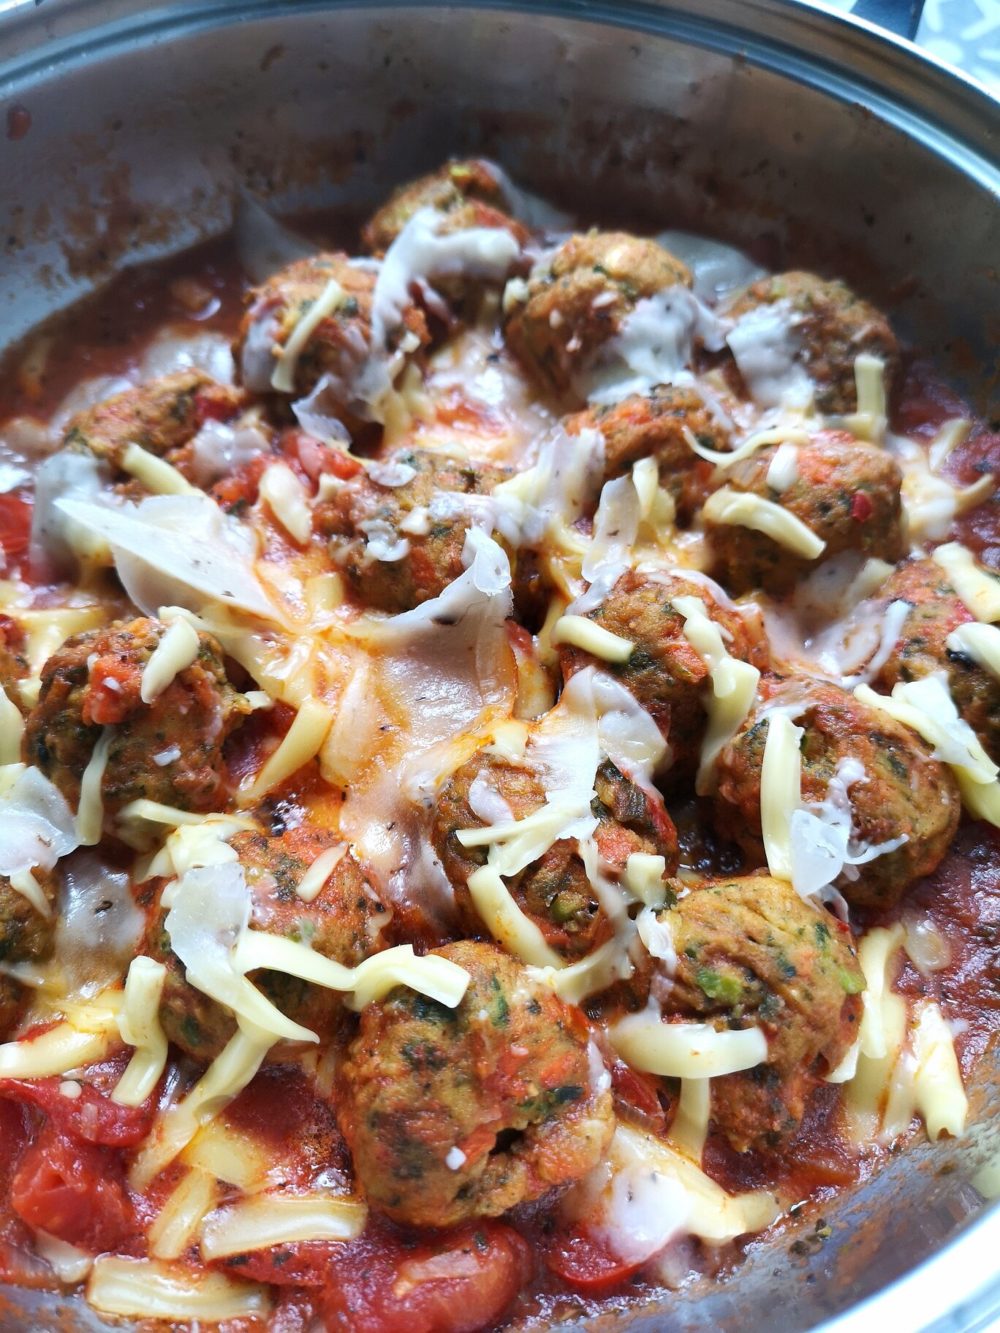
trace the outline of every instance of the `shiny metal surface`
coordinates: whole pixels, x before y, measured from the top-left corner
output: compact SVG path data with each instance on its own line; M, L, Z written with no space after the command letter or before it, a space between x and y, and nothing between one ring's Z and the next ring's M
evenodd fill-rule
M5 110L21 105L31 117L26 135L0 139L0 342L7 343L125 263L178 249L229 225L235 188L245 185L285 211L341 204L359 210L450 153L476 150L495 156L528 188L558 197L590 219L698 228L748 246L770 265L803 263L846 276L892 310L902 331L934 352L984 409L997 411L996 347L1000 333L1000 116L984 93L873 29L775 0L652 0L363 5L332 0L220 0L152 8L138 0L49 0L15 5L0 17L0 84ZM995 1059L975 1091L979 1122L965 1142L914 1149L825 1215L834 1232L824 1243L791 1233L752 1248L740 1272L712 1286L687 1288L659 1304L600 1317L594 1328L801 1330L838 1316L873 1293L880 1304L829 1325L840 1333L866 1328L973 1330L1000 1304L1000 1222L972 1181L980 1167L1000 1152ZM28 1293L0 1309L0 1328L62 1329L53 1296ZM68 1327L100 1325L69 1304ZM920 1262L971 1226L946 1252L921 1271Z

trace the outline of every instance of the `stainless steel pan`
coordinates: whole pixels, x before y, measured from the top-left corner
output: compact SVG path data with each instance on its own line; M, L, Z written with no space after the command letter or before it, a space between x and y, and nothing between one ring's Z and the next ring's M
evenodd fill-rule
M457 152L482 151L501 160L523 184L601 221L699 228L747 246L771 264L806 264L846 276L891 308L902 332L932 351L984 411L997 412L997 344L1000 333L1000 115L987 94L872 28L777 0L542 0L497 0L491 5L365 4L320 0L216 0L151 8L141 0L24 0L0 17L0 85L9 134L0 140L0 342L7 343L126 263L173 251L229 226L236 187L245 185L284 211L337 205L363 210L391 186ZM829 1329L983 1329L1000 1306L1000 1218L985 1204L983 1165L1000 1152L995 1064L987 1060L973 1098L979 1121L963 1143L914 1148L825 1215L834 1232L823 1244L792 1233L753 1248L741 1271L711 1288L695 1287L649 1307L601 1317L600 1328L801 1330L842 1315ZM92 1315L50 1295L16 1294L0 1310L0 1328L97 1327ZM844 1313L874 1293L875 1305Z

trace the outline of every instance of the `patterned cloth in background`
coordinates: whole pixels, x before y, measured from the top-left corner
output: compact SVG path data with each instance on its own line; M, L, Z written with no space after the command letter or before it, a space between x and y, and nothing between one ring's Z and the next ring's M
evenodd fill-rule
M1000 0L926 0L915 42L937 58L959 68L981 82L996 96L1000 97ZM850 13L856 0L825 0L827 7Z

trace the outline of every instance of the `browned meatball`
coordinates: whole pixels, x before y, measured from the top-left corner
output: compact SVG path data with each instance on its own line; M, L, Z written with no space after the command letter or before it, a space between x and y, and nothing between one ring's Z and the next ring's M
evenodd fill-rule
M448 231L472 228L502 228L510 231L522 245L528 240L527 230L506 214L507 201L499 172L488 162L478 158L450 162L436 171L398 188L384 205L373 214L362 230L362 240L367 250L381 257L415 213L424 208L430 208L447 215L444 229Z
M859 442L845 432L823 432L797 450L793 480L782 490L773 488L774 475L767 475L780 445L766 447L728 469L723 482L728 491L757 495L784 508L826 543L822 551L814 560L794 553L787 546L754 528L716 521L713 496L705 512L706 533L713 560L713 573L734 593L760 587L777 595L788 591L821 561L848 550L895 563L905 552L900 491L901 475L897 462L885 451Z
M144 797L186 810L203 811L220 807L227 791L222 744L250 707L227 681L220 645L207 634L199 633L199 655L149 704L141 700L142 673L168 628L156 619L140 618L71 637L44 665L39 700L26 719L25 756L56 784L73 807L79 803L81 777L106 726L113 729L101 791L106 821L130 801Z
M532 271L523 300L510 302L505 332L508 344L541 386L561 397L571 394L576 377L588 368L604 344L614 337L638 302L677 284L690 288L693 279L687 267L653 240L637 238L626 233L593 231L567 239L545 265Z
M26 896L14 888L8 876L0 875L0 964L7 965L36 962L48 956L51 951L56 922L55 914L43 915ZM8 1040L23 1014L28 992L15 977L0 974L0 1040ZM32 876L53 909L56 897L55 875L35 869Z
M652 965L640 969L632 984L653 984L666 1021L707 1021L721 1031L758 1026L767 1038L768 1059L757 1067L711 1080L711 1117L735 1149L773 1148L797 1130L809 1092L839 1064L856 1039L862 1008L861 994L865 985L848 928L830 914L803 901L787 883L762 875L706 883L688 892L679 882L677 905L658 913L658 921L669 929L677 959L672 979L658 978Z
M17 691L10 688L29 674L29 663L24 653L25 643L25 635L19 624L10 616L0 612L0 685L14 702L18 702Z
M482 933L485 928L466 887L470 875L487 861L487 847L463 847L456 837L458 830L483 827L485 821L475 814L469 795L474 783L490 792L491 801L503 800L514 819L523 819L544 806L544 784L529 768L483 753L457 769L441 789L435 810L432 835L434 847L455 890L462 925L470 933ZM613 927L601 911L579 854L571 840L559 840L507 885L521 909L537 924L549 946L567 958L581 958L609 938ZM665 856L668 874L676 868L678 853L676 831L662 804L626 779L612 763L606 762L596 774L592 811L599 821L594 835L603 861L615 872L622 871L629 856L636 851Z
M318 895L308 904L297 896L296 888L315 859L340 840L329 830L304 825L277 836L244 830L230 840L244 870L252 901L250 923L255 928L308 945L322 955L352 968L382 948L381 931L389 916L354 857L346 848ZM164 924L166 912L155 904L143 951L167 965L167 976L161 1000L160 1019L167 1038L193 1058L206 1061L215 1058L235 1031L235 1022L228 1010L186 982L183 967L172 950ZM343 995L282 973L261 970L249 977L288 1018L326 1036L339 1023L343 1010Z
M624 663L597 662L601 669L616 677L651 715L671 745L671 778L690 775L697 767L706 723L704 696L710 674L704 660L684 635L685 618L671 605L677 597L692 597L701 600L709 617L719 626L730 655L761 667L766 665L767 649L762 630L703 583L668 574L643 574L631 569L623 573L605 599L585 614L598 625L634 644L632 653ZM574 646L560 645L560 660L565 677L598 661L590 654Z
M856 295L842 280L828 281L808 272L794 271L764 278L751 285L728 309L734 319L764 307L781 304L787 311L799 349L796 358L815 383L814 399L819 410L830 415L853 412L857 406L854 366L855 357L863 353L881 358L886 364L886 385L889 390L899 371L899 344L885 316L876 308Z
M634 394L615 404L591 408L566 419L566 429L573 435L592 427L600 432L605 442L605 481L630 470L635 462L646 457L654 457L658 468L660 485L673 496L680 522L687 525L708 496L714 466L692 451L686 435L688 431L703 447L722 452L729 448L729 433L697 393L690 389L671 386L658 386L648 396Z
M722 749L717 762L718 785L717 818L720 826L737 839L755 866L764 864L760 814L761 770L769 726L767 709L787 705L804 734L800 743L802 801L819 807L827 798L831 781L845 762L864 770L847 788L855 837L861 842L876 845L905 837L902 845L840 875L834 885L854 907L886 909L898 901L910 883L936 869L954 837L960 814L960 800L956 783L947 767L931 757L929 747L912 731L881 712L861 704L848 692L826 681L774 680L762 683L761 700L732 741Z
M1000 762L1000 681L964 652L947 646L946 639L957 628L974 620L942 569L931 559L912 560L900 566L882 588L881 605L884 611L894 601L906 601L910 606L893 649L872 683L889 693L896 683L916 680L941 671L945 672L949 691L961 716L972 728L994 762Z
M340 1126L350 1146L358 1179L372 1206L401 1223L444 1228L474 1217L495 1216L581 1178L600 1161L615 1126L608 1080L594 1080L588 1055L589 1027L580 1010L567 1006L508 955L487 944L464 941L434 951L469 971L471 983L455 1010L401 987L363 1010L360 1029L342 1068L342 1089L336 1107Z
M219 383L200 370L190 369L176 372L123 391L77 414L70 422L63 440L64 447L84 448L117 469L122 468L122 457L127 447L133 444L186 470L185 448L207 420L225 421L235 416L243 404L244 396L240 390Z
M441 593L444 587L463 573L462 553L473 513L462 502L462 496L487 495L507 474L506 470L486 464L461 461L426 450L405 450L394 455L391 464L408 479L394 486L375 480L379 473L362 473L341 485L332 498L315 506L314 530L330 540L333 556L358 598L367 605L389 612L404 612Z
M359 414L365 420L369 393L359 381L364 369L381 356L405 344L415 350L429 340L424 314L412 303L403 310L399 327L387 329L388 347L372 348L372 313L376 274L371 264L360 264L341 252L320 254L293 262L247 294L247 307L233 348L242 383L256 393L286 392L273 382L281 354L300 322L334 282L339 289L333 306L311 331L293 364L291 393L297 396L307 395L322 377L327 377L323 409L354 425Z

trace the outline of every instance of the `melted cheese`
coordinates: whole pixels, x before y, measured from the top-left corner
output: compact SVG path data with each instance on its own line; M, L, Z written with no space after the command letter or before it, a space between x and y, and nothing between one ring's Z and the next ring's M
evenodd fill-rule
M717 451L702 445L689 427L684 425L682 431L685 441L694 453L720 470L724 471L752 456L761 449L775 444L797 446L809 444L810 435L803 427L790 426L779 426L753 432L736 449L729 451Z
M954 449L964 442L971 432L972 422L965 418L956 418L945 422L941 427L930 444L928 452L929 464L934 471L938 471Z
M360 1200L329 1195L286 1195L267 1193L219 1210L206 1218L201 1230L200 1252L206 1260L212 1261L271 1247L314 1241L345 1241L354 1239L362 1233L367 1217L367 1206Z
M658 1253L675 1237L686 1233L717 1246L746 1233L762 1230L777 1218L781 1210L776 1198L763 1190L730 1196L683 1153L664 1140L619 1123L609 1149L607 1162L571 1193L566 1209L600 1234L614 1254L629 1262L642 1262Z
M880 358L863 352L855 358L854 365L857 407L856 412L847 418L847 424L857 437L878 444L884 439L887 421L887 399L885 381L885 362Z
M468 881L468 888L473 904L492 935L510 954L533 966L558 968L562 967L562 959L546 942L542 931L520 908L505 885L500 872L494 867L487 865L473 872Z
M104 994L88 1006L75 1008L67 1021L58 1023L38 1035L0 1045L0 1077L29 1079L63 1075L103 1059L121 1043L117 1023L117 1004L115 995Z
M268 758L252 783L240 791L239 798L243 804L255 803L263 796L289 778L319 753L334 722L334 714L326 704L312 697L306 697L300 706L292 725L273 754Z
M336 867L347 853L346 843L328 848L320 853L309 867L296 887L297 897L307 903L312 902L322 891Z
M241 1019L237 1032L183 1100L172 1105L161 1113L134 1161L129 1174L129 1183L133 1189L141 1191L190 1144L201 1128L242 1091L256 1074L273 1042L273 1035Z
M708 667L713 693L704 703L708 716L708 725L703 743L695 790L701 795L712 794L715 781L715 762L722 749L735 735L742 725L755 699L760 673L754 666L735 659L728 653L718 626L710 619L704 602L694 597L673 598L672 605L685 619L683 634Z
M224 1115L220 1115L202 1128L182 1153L180 1159L186 1165L196 1169L202 1173L236 1187L245 1194L256 1193L267 1185L269 1171L274 1164L265 1147L241 1129L237 1130L228 1125Z
M889 698L878 695L864 685L857 687L855 695L862 703L885 712L901 723L910 727L934 747L934 756L951 767L958 781L964 803L974 817L986 819L1000 827L1000 770L990 759L973 731L959 715L947 688L947 679L943 672L911 682L898 682Z
M74 1287L86 1278L93 1265L93 1256L79 1248L41 1230L35 1229L35 1248L51 1267L61 1284Z
M777 878L792 882L791 819L801 804L801 764L800 743L804 733L802 728L795 726L785 713L777 711L770 713L761 772L761 823L765 852L770 873Z
M663 905L665 898L665 886L664 881L666 862L663 856L647 853L631 853L627 858L625 868L621 878L622 887L635 898L648 906L655 907Z
M925 1001L918 1005L916 1022L912 1032L913 1055L915 1063L913 1085L916 1108L924 1119L929 1139L938 1139L944 1132L956 1138L963 1132L968 1114L968 1101L963 1084L951 1032L938 1004L932 1001Z
M638 1013L622 1019L608 1030L609 1039L620 1056L634 1068L663 1076L696 1079L704 1079L738 1072L766 1062L768 1053L767 1041L763 1032L756 1028L720 1032L706 1023L665 1023L657 1013Z
M158 1011L166 975L165 965L141 954L131 962L126 979L122 1007L118 1017L118 1028L123 1041L136 1049L135 1053L110 1098L122 1106L138 1106L151 1095L166 1066L168 1043L159 1022Z
M168 687L179 673L191 666L197 659L201 647L197 632L186 620L177 619L172 621L151 655L143 671L140 686L140 697L143 703L149 704L155 701Z
M278 354L270 379L271 386L276 392L293 393L295 385L294 381L298 360L319 324L347 300L345 291L335 279L330 279L320 294L310 305L297 322L292 332Z
M20 711L0 684L0 766L19 764L24 731L24 721Z
M570 644L604 660L616 663L626 663L634 650L634 643L606 629L587 617L579 615L563 615L553 626L550 640L552 644Z
M100 1256L95 1260L86 1290L87 1301L103 1313L142 1319L218 1322L227 1319L266 1318L272 1305L266 1287L232 1279L219 1273L166 1264L153 1260Z
M94 846L100 841L103 829L104 812L102 792L103 779L116 729L112 727L104 727L81 778L79 804L76 819L77 838L82 846Z
M803 522L780 505L748 492L737 492L727 486L710 495L702 510L704 519L710 523L744 527L762 533L794 554L809 560L819 558L827 544Z
M949 634L946 640L946 647L953 652L962 654L969 657L996 678L1000 680L1000 629L996 625L974 622L961 625Z
M751 308L737 319L726 338L742 377L755 401L763 407L808 406L812 399L814 386L802 363L803 344L797 330L799 319L789 299L784 299Z
M700 1163L709 1126L711 1095L711 1081L706 1078L682 1078L680 1085L680 1093L674 1118L669 1131L669 1139L687 1157L696 1163Z
M950 542L932 551L932 558L944 570L959 596L970 612L977 620L987 623L1000 622L1000 579L977 563L969 550L958 543Z
M299 545L305 545L312 532L312 516L308 501L308 492L289 466L281 461L268 466L261 479L259 490L260 496L269 506L274 517L290 537Z
M319 1040L312 1031L286 1018L243 974L233 956L246 931L251 909L251 899L242 868L236 863L190 869L165 889L161 901L169 909L163 923L173 951L184 965L187 982L257 1029L270 1035L272 1041L279 1039L312 1042Z
M196 1169L186 1171L178 1184L168 1196L150 1225L148 1232L150 1253L155 1260L177 1260L196 1239L203 1219L217 1205L218 1189L214 1176Z
M353 968L348 968L298 942L259 931L247 931L240 936L234 951L234 966L243 973L262 968L283 972L332 990L351 994L351 1007L360 1010L368 1004L381 999L397 986L405 985L452 1009L459 1004L469 984L469 973L451 961L434 954L416 956L411 945L398 946L373 955Z
M199 489L191 484L180 471L165 460L147 451L132 442L124 450L120 460L122 469L138 480L153 495L177 495L200 494Z
M528 972L538 984L546 986L567 1003L579 1005L589 996L605 990L618 981L628 979L635 969L619 938L611 938L584 958L568 965L557 959L558 966L528 966Z

